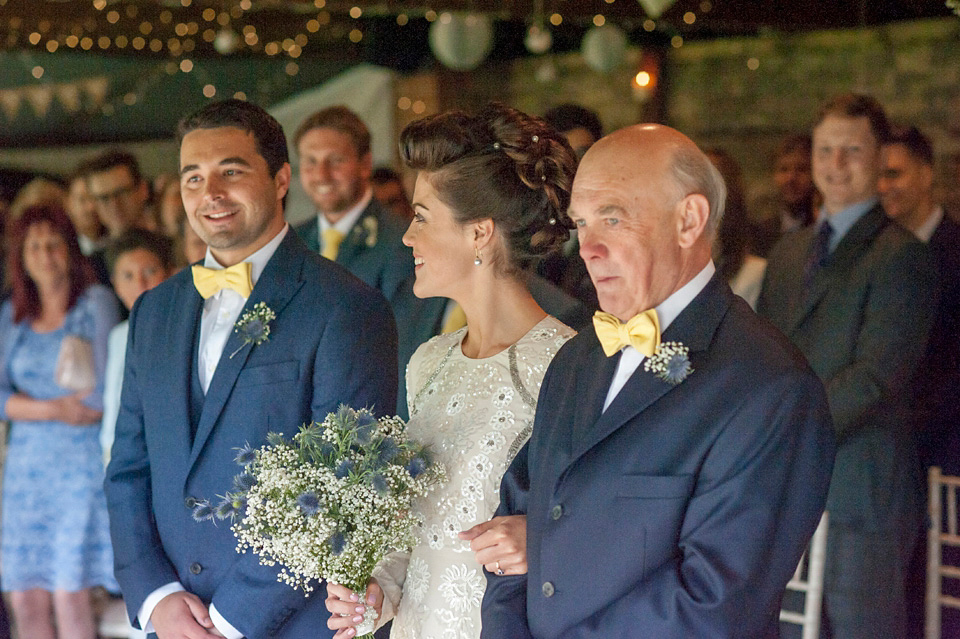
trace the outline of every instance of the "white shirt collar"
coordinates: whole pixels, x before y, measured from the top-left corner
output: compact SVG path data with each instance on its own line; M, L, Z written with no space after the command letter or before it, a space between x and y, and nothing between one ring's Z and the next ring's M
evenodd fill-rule
M370 202L372 198L372 188L368 187L364 194L356 204L348 210L346 214L335 223L331 225L323 213L317 214L319 235L322 239L324 230L332 228L338 230L346 236L350 231Z
M935 231L942 221L944 216L943 206L937 205L929 217L914 233L918 239L925 243L929 243Z
M248 262L252 264L251 275L252 282L255 285L264 269L279 245L289 230L289 225L284 223L284 226L269 242L243 261ZM204 263L207 268L218 269L226 268L218 262L208 246ZM219 296L223 291L219 291L215 296Z
M710 260L706 266L693 278L682 287L671 295L655 308L660 325L661 333L665 332L669 326L706 286L716 271L714 262Z

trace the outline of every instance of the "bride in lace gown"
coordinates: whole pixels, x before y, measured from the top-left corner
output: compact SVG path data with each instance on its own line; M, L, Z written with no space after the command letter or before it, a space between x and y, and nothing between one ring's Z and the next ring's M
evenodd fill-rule
M477 639L480 635L480 608L487 576L525 573L525 518L493 516L498 506L500 478L530 435L540 386L549 362L574 331L542 311L526 289L523 274L533 261L559 248L568 237L569 219L565 216L576 158L563 138L539 119L493 103L475 116L453 111L412 123L401 134L401 153L406 165L419 171L413 199L415 217L403 240L412 249L416 267L415 295L450 298L448 316L464 313L467 326L431 339L417 350L406 368L411 437L429 445L447 469L448 482L417 506L425 522L412 553L393 553L377 567L366 597L382 609L381 622L394 618L391 637L398 639ZM357 620L357 595L339 586L329 585L327 605L336 639L353 637Z

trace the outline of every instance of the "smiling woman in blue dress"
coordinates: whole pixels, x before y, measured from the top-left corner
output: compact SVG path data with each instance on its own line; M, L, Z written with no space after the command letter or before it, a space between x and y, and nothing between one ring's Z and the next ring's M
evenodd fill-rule
M0 567L19 637L34 639L92 639L97 637L89 590L96 585L118 590L113 574L98 427L100 422L107 335L119 317L116 301L110 290L95 284L91 270L79 250L77 236L65 212L53 206L30 207L13 224L8 237L8 267L13 287L12 297L0 309L0 416L12 423L4 477Z

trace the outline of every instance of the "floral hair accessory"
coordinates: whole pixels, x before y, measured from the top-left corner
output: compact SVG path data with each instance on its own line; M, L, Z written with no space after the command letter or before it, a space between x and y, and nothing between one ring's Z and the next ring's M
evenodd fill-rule
M645 371L654 373L658 378L672 385L676 385L685 380L688 375L693 372L688 355L689 349L680 342L662 342L654 355L645 359L644 364Z
M276 319L276 313L263 302L259 302L241 316L235 325L235 332L241 336L244 343L230 355L231 359L247 345L257 346L269 340L270 328L270 322Z

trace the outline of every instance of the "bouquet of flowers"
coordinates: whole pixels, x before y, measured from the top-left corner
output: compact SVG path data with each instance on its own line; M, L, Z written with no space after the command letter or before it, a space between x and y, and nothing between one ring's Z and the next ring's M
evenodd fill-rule
M325 580L342 584L362 594L371 577L374 566L390 551L412 549L420 522L410 506L446 478L443 466L432 461L428 450L406 440L404 421L396 416L376 419L370 411L342 406L322 422L303 426L290 442L277 433L268 434L268 444L256 450L246 445L235 458L244 470L235 480L234 491L226 494L217 506L202 502L193 513L196 519L230 519L240 552L252 551L260 556L261 565L280 565L278 579L309 595L315 582ZM369 629L357 634L372 633L375 612L368 608Z

